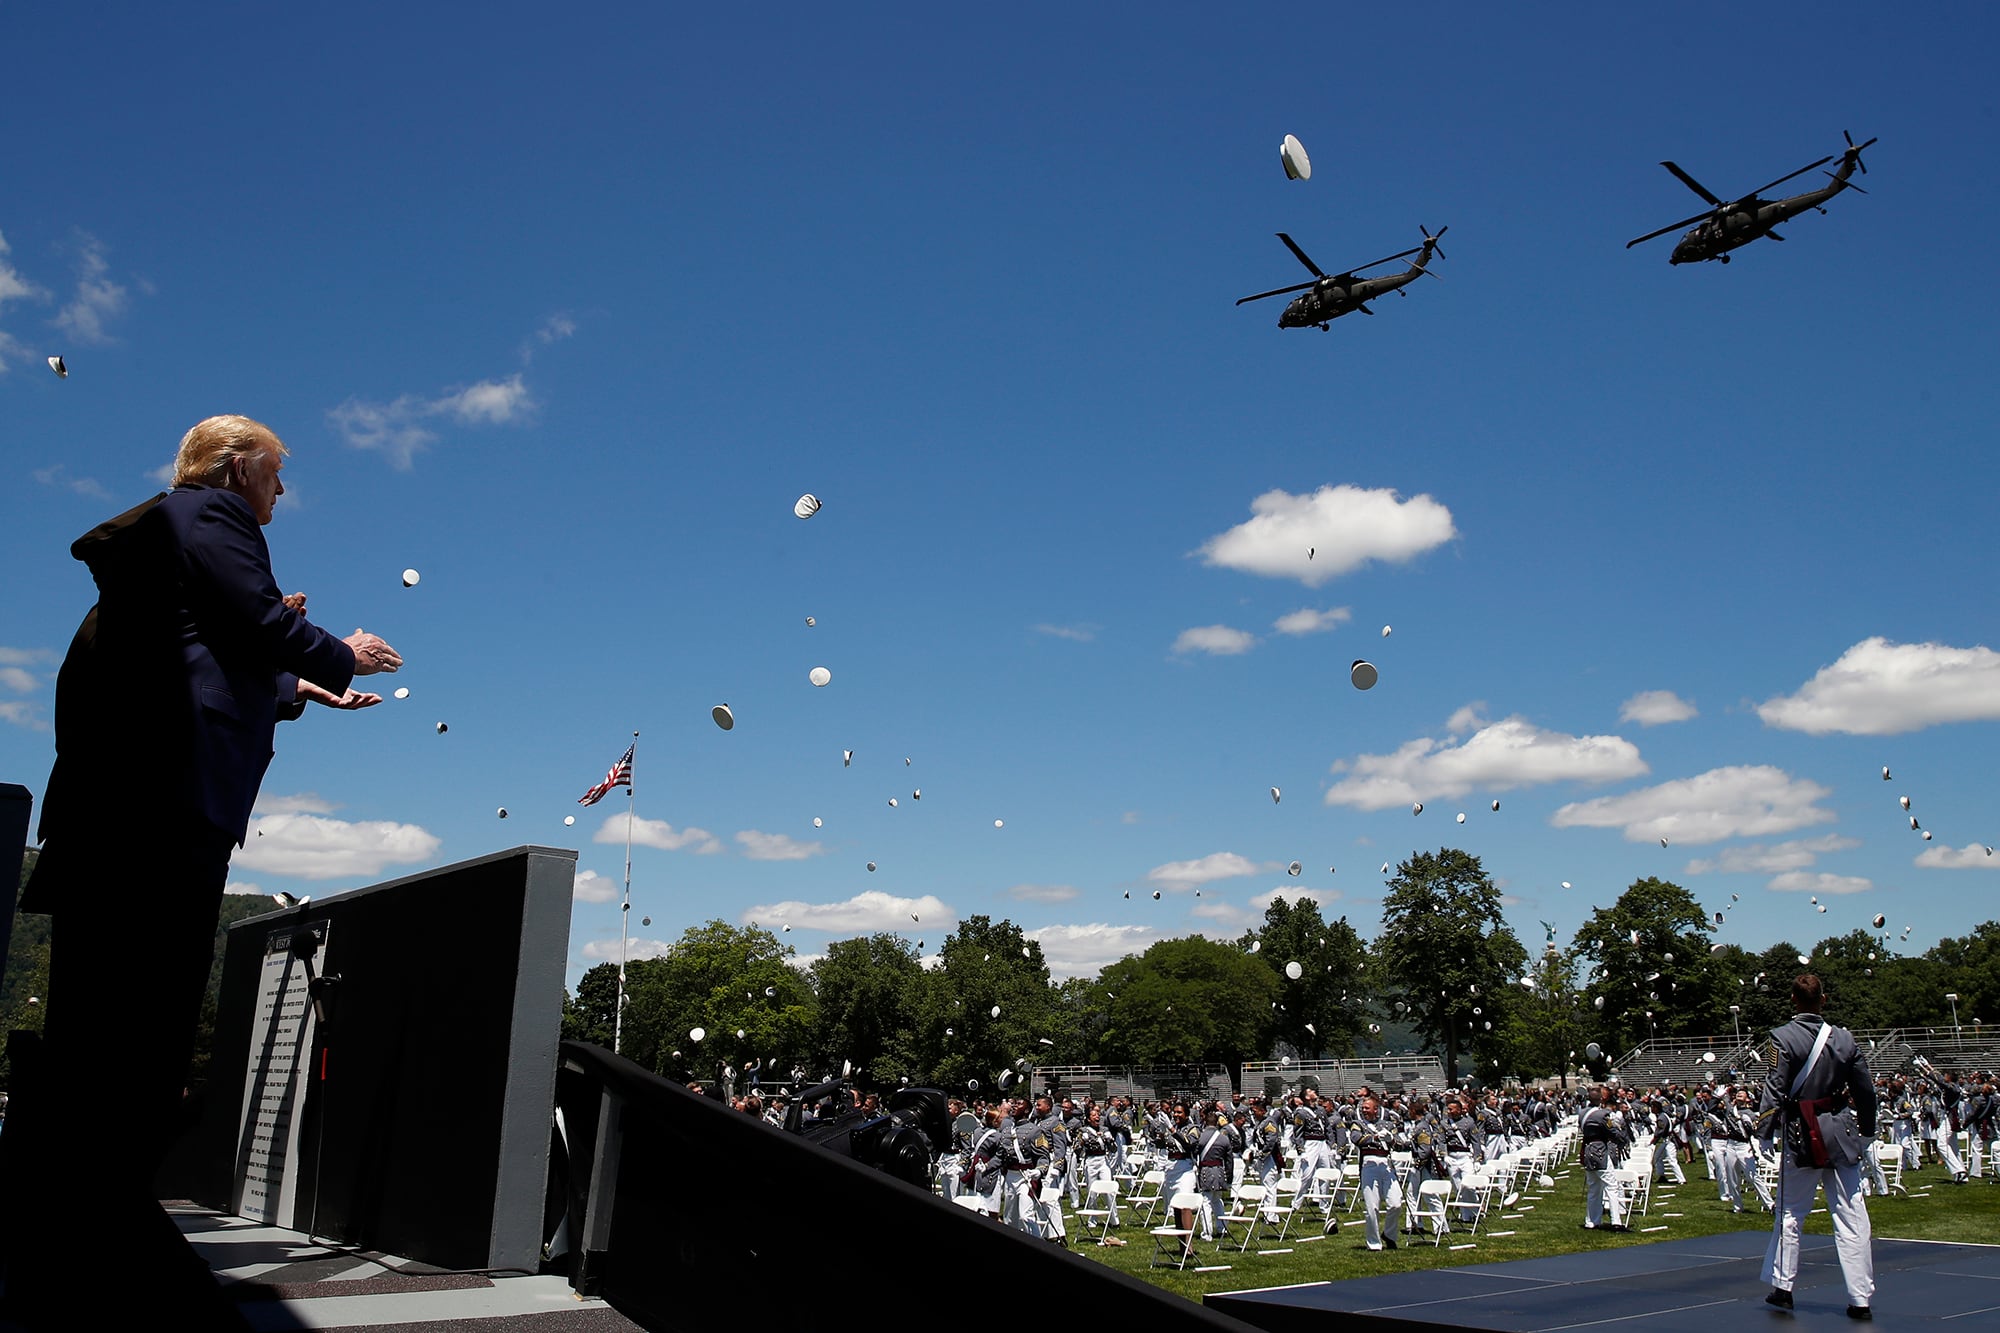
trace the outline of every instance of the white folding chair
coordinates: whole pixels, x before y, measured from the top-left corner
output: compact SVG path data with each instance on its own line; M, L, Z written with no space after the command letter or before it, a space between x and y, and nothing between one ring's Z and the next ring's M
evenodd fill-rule
M1127 1201L1129 1206L1135 1209L1144 1206L1143 1224L1151 1226L1155 1212L1163 1201L1165 1174L1164 1168L1147 1170L1141 1177L1139 1187L1132 1192Z
M954 1196L951 1202L972 1212L982 1215L990 1215L990 1210L987 1205L985 1197L976 1193L968 1191Z
M1256 1182L1247 1181L1234 1188L1230 1198L1228 1210L1220 1220L1218 1231L1218 1250L1222 1249L1228 1237L1223 1234L1230 1227L1238 1227L1241 1239L1236 1248L1241 1252L1248 1252L1260 1221L1260 1211L1266 1196L1266 1187Z
M1090 1183L1085 1198L1086 1206L1073 1210L1075 1216L1083 1220L1086 1235L1094 1235L1101 1240L1109 1236L1120 1190L1116 1182L1111 1180L1098 1180Z
M1441 1245L1443 1236L1449 1229L1448 1209L1454 1188L1450 1180L1426 1179L1419 1184L1415 1194L1410 1196L1403 1230L1405 1235L1412 1237L1421 1233L1421 1223L1428 1221L1435 1224L1432 1230L1434 1244Z
M1903 1156L1900 1144L1877 1142L1871 1144L1869 1151L1873 1153L1892 1194L1907 1195L1908 1191L1902 1184L1903 1166Z
M1154 1239L1153 1251L1149 1259L1149 1269L1157 1266L1163 1258L1175 1269L1184 1269L1193 1257L1193 1246L1196 1233L1193 1218L1202 1208L1204 1200L1200 1193L1181 1192L1173 1195L1168 1202L1169 1221L1176 1224L1150 1228L1149 1233ZM1188 1214L1188 1225L1178 1225L1183 1213Z

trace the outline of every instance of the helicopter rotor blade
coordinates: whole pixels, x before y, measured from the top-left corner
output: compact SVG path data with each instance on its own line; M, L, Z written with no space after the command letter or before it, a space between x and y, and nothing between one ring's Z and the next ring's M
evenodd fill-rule
M1757 199L1764 191L1771 189L1809 171L1822 167L1834 159L1831 154L1760 187L1735 202L1739 205L1746 205Z
M1843 129L1843 136L1848 145L1847 153L1852 155L1856 166L1860 168L1863 174L1867 174L1867 168L1861 158L1861 152L1878 141L1879 136L1872 137L1860 145L1855 145L1849 133Z
M1675 163L1671 161L1663 161L1659 163L1695 193L1714 207L1723 207L1723 202L1715 196Z
M1710 212L1704 212L1667 225L1647 234L1628 242L1625 248L1629 248L1679 229L1690 226L1714 215Z
M1420 231L1424 235L1426 244L1441 258L1448 258L1438 244L1443 234L1449 230L1449 226L1442 227L1439 232L1435 234L1429 233L1427 227L1420 223Z
M1357 274L1368 269L1387 263L1396 261L1418 253L1423 246L1409 248L1401 252L1358 266L1339 275L1339 280L1344 281L1351 279Z
M1276 235L1291 251L1308 270L1314 274L1316 278L1322 278L1326 276L1323 272L1287 234L1281 232Z
M1234 304L1239 305L1273 296L1287 294L1307 289L1317 285L1317 281L1299 284L1249 296L1240 299Z
M1855 184L1850 180L1841 182L1839 177L1830 172L1821 172L1830 179L1845 185L1845 188L1857 191L1865 195L1871 193L1863 188Z

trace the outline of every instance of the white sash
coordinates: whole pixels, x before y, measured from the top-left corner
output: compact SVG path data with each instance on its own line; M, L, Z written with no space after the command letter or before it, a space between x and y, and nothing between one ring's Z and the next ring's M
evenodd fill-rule
M1793 1081L1789 1095L1796 1100L1802 1087L1810 1075L1827 1044L1834 1026L1823 1019L1821 1028L1812 1048L1808 1060Z

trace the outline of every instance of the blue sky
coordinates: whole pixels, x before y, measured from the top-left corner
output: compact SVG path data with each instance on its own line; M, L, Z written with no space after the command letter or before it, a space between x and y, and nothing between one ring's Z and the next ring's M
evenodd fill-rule
M240 4L178 12L10 6L1 43L0 396L7 479L0 491L0 777L42 790L55 663L92 591L67 542L145 495L189 424L227 410L269 422L294 450L271 540L280 583L337 633L365 625L404 652L409 700L287 727L237 884L320 894L530 841L582 850L570 972L616 954L624 798L574 805L640 731L633 900L650 942L712 917L791 926L801 955L866 929L901 929L934 950L958 916L1009 916L1037 935L1059 971L1087 971L1169 934L1239 931L1274 890L1311 893L1373 935L1384 862L1447 844L1480 854L1530 943L1652 873L1687 884L1749 948L1843 932L1882 912L1918 946L1996 915L1992 754L2000 708L1990 383L1995 324L1993 14L1970 5L1935 25L1878 6L1333 10L1022 6L995 16L918 7L710 12L496 5L469 16L376 4L323 16ZM1628 251L1623 242L1701 207L1661 158L1730 197L1843 146L1876 134L1864 186L1721 266L1669 267L1670 236ZM1440 275L1324 332L1275 328L1281 301L1231 302L1306 276L1272 235L1286 230L1330 273L1409 245L1448 224ZM1276 149L1293 132L1313 154L1312 180L1287 182ZM1347 683L1354 657L1381 668L1370 693Z

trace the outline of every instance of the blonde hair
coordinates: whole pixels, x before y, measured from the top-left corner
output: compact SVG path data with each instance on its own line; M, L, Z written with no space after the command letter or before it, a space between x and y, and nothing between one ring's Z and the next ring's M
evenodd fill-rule
M177 486L191 483L220 486L227 481L230 461L243 457L251 467L267 467L265 445L275 446L277 457L288 456L288 450L269 427L239 415L217 415L204 420L188 431L180 443L170 484Z

